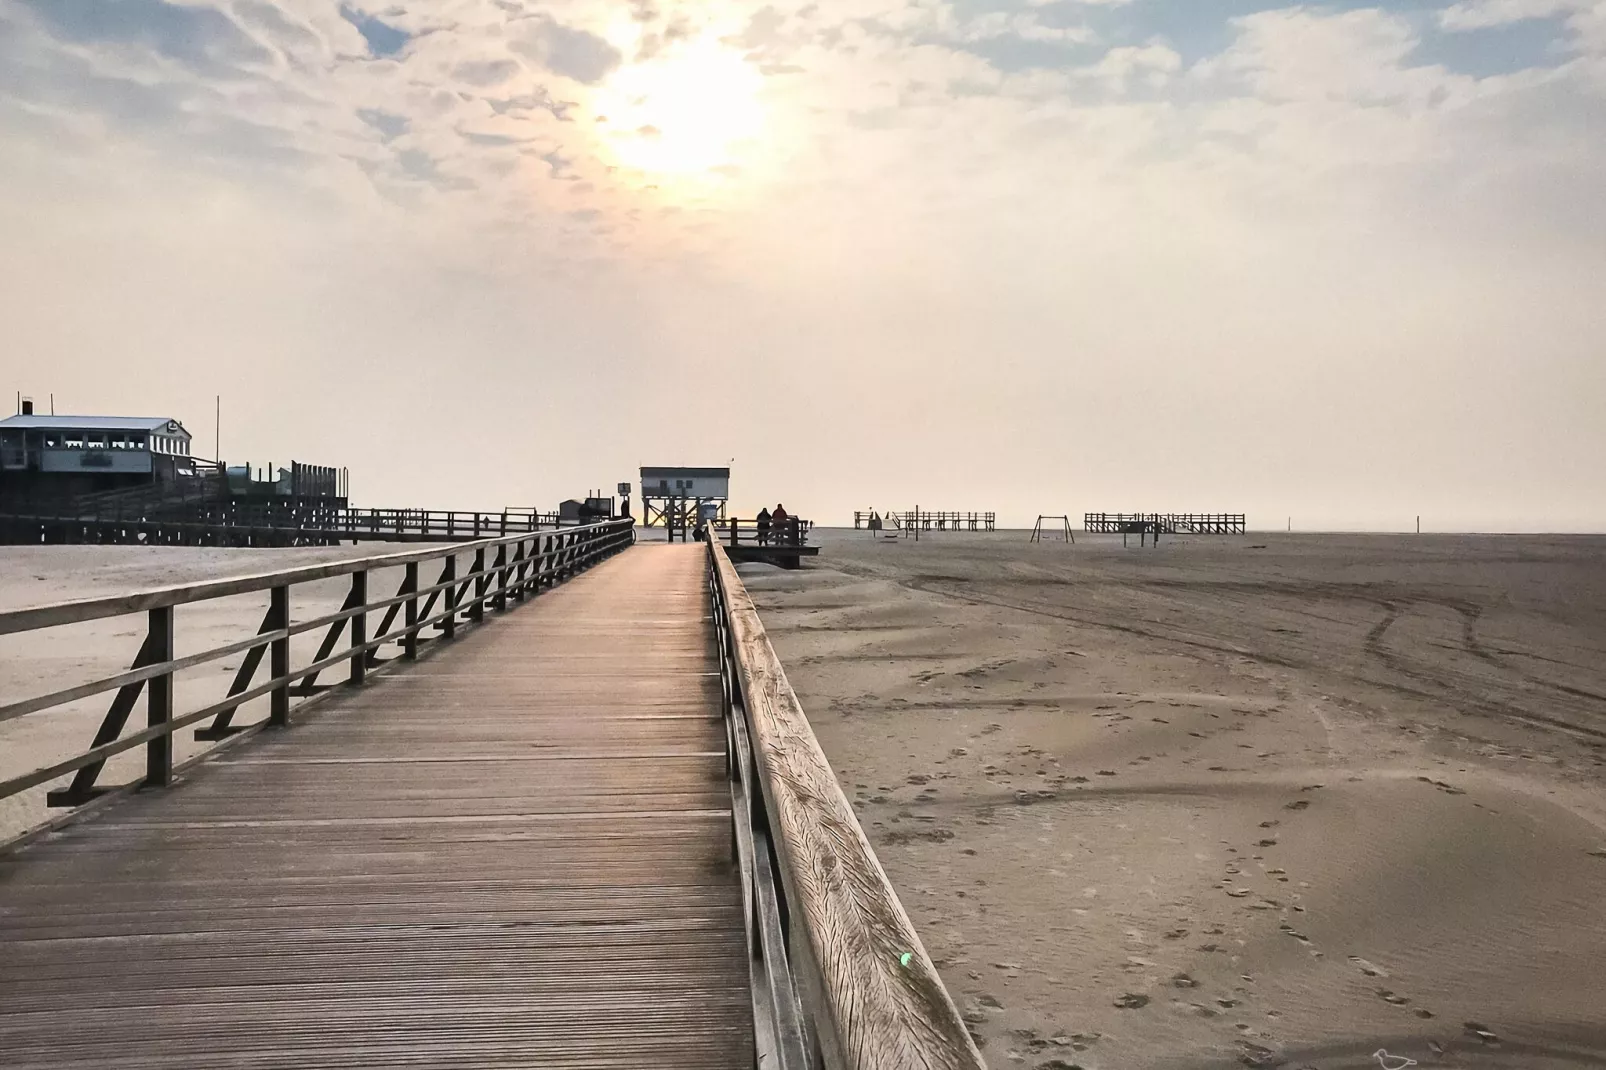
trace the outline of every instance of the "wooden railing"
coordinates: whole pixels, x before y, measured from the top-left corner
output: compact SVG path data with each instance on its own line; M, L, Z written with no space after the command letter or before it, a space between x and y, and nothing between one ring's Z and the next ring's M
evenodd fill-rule
M806 546L814 522L791 516L779 524L773 522L761 525L757 520L733 518L727 519L724 540L732 547L743 545L776 546Z
M724 548L712 539L707 550L727 727L735 847L741 871L760 1067L790 1070L983 1070L984 1062L866 838L819 745L763 629L756 610Z
M918 509L904 512L890 511L881 514L874 510L860 510L854 512L854 529L860 529L878 524L883 528L888 527L913 530L994 531L996 527L996 516L995 512L959 511L930 511Z
M257 499L229 499L172 503L158 509L136 501L104 504L89 512L57 505L14 509L0 516L0 542L77 542L219 544L326 544L343 541L465 541L550 530L559 526L559 514L509 509L497 513L411 509L363 509L349 507L343 500L313 497L284 497Z
M317 682L321 672L345 664L346 684L359 685L390 661L415 659L425 642L453 639L461 626L484 621L487 607L499 612L632 544L633 522L625 520L284 569L271 572L0 612L0 635L136 614L146 616L145 640L128 671L0 706L0 722L49 710L99 693L117 692L90 747L82 753L0 781L0 800L72 774L71 785L48 793L49 806L78 807L109 791L169 785L175 772L173 736L179 729L211 718L212 723L196 732L197 738L215 740L265 727L289 725L295 700L330 690ZM265 590L270 602L256 634L197 653L176 655L174 607ZM231 656L243 656L225 698L181 714L174 710L174 675L180 671ZM350 589L340 610L295 623L292 618L293 593L298 585L350 575ZM145 774L140 780L110 790L96 783L108 758L138 747L146 748ZM367 587L371 571L402 568L402 580L393 597L371 597ZM292 667L291 637L323 629L325 634L312 660ZM267 718L243 727L232 724L235 713L246 701L269 696ZM146 695L147 727L124 736L124 729L142 692ZM435 582L421 586L420 569L437 563L441 570ZM265 657L270 662L265 681L253 682ZM370 613L384 616L370 632ZM386 646L394 646L396 654L380 657Z
M1091 533L1119 534L1142 533L1244 534L1246 530L1246 518L1244 514L1214 514L1136 513L1132 514L1084 513L1084 529Z

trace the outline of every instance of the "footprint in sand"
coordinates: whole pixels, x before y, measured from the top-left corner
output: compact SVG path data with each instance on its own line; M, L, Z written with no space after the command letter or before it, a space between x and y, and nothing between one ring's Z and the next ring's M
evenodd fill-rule
M1307 809L1310 805L1309 800L1296 800L1285 804L1284 809L1295 811L1301 811Z
M1385 978L1390 977L1386 970L1358 956L1350 955L1347 959L1358 968L1365 976Z

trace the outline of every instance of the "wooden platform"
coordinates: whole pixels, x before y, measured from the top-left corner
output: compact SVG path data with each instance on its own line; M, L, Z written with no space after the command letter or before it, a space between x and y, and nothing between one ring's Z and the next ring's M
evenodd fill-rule
M0 1066L30 1068L536 1067L733 1068L753 1065L752 1009L740 892L730 857L730 805L702 545L637 546L364 691L197 767L184 784L119 804L0 861Z
M738 562L758 562L771 564L788 569L800 569L802 557L813 557L819 555L819 547L804 545L760 545L749 543L745 543L735 546L726 546L726 551L732 560Z

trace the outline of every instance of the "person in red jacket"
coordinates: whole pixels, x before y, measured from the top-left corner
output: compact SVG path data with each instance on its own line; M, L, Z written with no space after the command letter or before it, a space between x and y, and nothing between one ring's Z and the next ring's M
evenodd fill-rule
M776 542L779 543L796 541L791 530L790 517L782 504L778 504L771 515L771 520Z

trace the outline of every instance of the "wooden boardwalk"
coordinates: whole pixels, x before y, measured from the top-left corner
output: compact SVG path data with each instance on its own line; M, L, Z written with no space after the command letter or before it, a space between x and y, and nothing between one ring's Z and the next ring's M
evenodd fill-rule
M752 1001L740 886L731 859L730 800L703 545L638 546L282 732L270 732L197 767L171 792L143 793L0 860L0 1064L11 1070L78 1067L201 1068L752 1067Z

